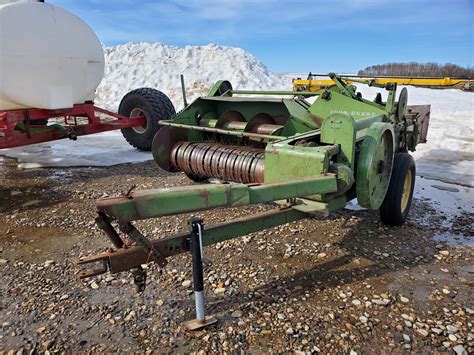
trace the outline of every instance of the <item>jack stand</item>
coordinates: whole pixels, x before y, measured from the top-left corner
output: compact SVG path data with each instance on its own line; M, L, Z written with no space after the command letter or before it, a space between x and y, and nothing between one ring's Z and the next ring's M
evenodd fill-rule
M211 316L205 316L204 301L204 282L203 277L202 254L202 243L203 223L203 219L199 218L191 218L188 222L191 232L191 245L193 269L193 283L195 299L196 315L196 319L186 322L185 325L189 330L196 330L201 329L216 322L216 318Z

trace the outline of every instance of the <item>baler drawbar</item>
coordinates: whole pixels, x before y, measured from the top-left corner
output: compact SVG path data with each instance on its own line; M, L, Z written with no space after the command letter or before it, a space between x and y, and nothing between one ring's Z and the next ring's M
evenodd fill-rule
M389 225L400 225L405 222L410 208L415 180L415 163L407 151L414 151L417 144L426 141L430 106L407 106L407 90L403 89L396 100L397 83L390 83L380 87L388 91L385 101L379 92L373 100L367 100L342 78L330 72L334 86L320 93L281 91L250 91L234 90L228 81L218 81L207 96L198 98L170 120L160 120L162 127L155 136L152 146L153 156L159 167L170 172L183 172L195 182L205 182L212 178L220 183L129 192L126 196L101 199L97 202L97 224L111 240L116 249L93 257L80 259L79 264L102 263L100 268L82 272L79 277L86 278L109 271L113 273L132 270L138 290L143 290L146 283L146 274L141 265L152 261L164 268L167 258L190 250L193 256L193 275L196 305L196 320L187 323L190 329L196 329L216 321L204 315L202 248L219 242L305 218L315 213L327 213L344 207L354 197L362 207L379 210L382 222ZM242 206L260 203L276 203L276 209L255 215L204 228L203 219L193 217L189 222L190 232L150 240L133 225L133 221L212 209ZM305 97L318 96L312 104ZM146 108L137 108L146 115ZM122 236L133 242L129 245Z

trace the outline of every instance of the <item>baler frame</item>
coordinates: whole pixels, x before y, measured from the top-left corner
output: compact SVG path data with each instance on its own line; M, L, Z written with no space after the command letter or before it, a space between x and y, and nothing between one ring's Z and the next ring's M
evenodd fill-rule
M196 329L212 323L216 320L204 316L203 289L203 247L308 217L315 214L325 214L344 207L347 202L357 197L361 206L376 210L380 208L382 222L393 225L400 225L405 221L413 193L414 178L408 180L408 188L398 188L408 176L415 177L414 163L407 150L413 151L418 143L425 141L429 117L430 106L407 106L407 92L404 88L396 101L396 83L383 86L389 93L384 103L380 93L370 102L334 73L329 73L337 89L327 90L321 93L307 92L233 90L230 82L218 81L207 96L198 98L170 120L160 120L161 128L153 139L152 150L155 161L163 169L170 172L182 171L195 182L204 177L217 179L222 183L196 185L128 192L125 196L97 200L97 226L104 231L116 249L96 256L80 259L78 263L84 265L100 263L102 267L79 272L79 278L92 277L109 271L113 273L132 270L137 291L142 291L146 284L146 273L141 265L152 261L164 268L167 257L190 251L193 257L193 275L197 318L187 323L188 329ZM134 221L213 209L245 206L259 203L273 203L278 207L269 211L211 226L204 231L204 221L198 217L189 219L190 233L181 233L151 241L133 225ZM293 99L260 97L253 95L292 95ZM320 95L313 104L300 97ZM391 180L392 169L397 169L397 179ZM408 202L403 207L397 199L402 197ZM250 95L250 98L232 96L240 94Z

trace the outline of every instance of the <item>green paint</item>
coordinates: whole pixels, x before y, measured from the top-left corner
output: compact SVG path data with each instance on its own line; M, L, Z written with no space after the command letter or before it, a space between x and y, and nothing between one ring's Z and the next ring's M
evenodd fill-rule
M320 193L329 193L337 191L337 183L335 175L331 174L287 181L276 184L246 185L242 184L215 184L169 188L150 190L144 190L133 193L129 197L102 199L98 204L97 209L123 222L198 211L227 207L238 207L246 205L307 196Z
M372 209L378 209L382 203L388 188L393 163L394 147L394 137L392 125L388 123L376 122L371 125L362 143L356 175L356 188L358 201L361 206Z

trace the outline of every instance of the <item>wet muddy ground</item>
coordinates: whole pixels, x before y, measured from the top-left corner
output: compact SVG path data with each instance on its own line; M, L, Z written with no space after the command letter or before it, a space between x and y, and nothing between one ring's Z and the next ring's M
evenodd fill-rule
M216 324L202 331L186 332L183 323L193 317L191 258L189 254L174 257L164 270L149 264L147 286L145 293L137 294L128 273L106 274L87 281L78 281L76 260L81 256L93 255L109 247L108 239L94 226L95 202L97 198L124 194L133 184L138 189L178 186L191 183L184 175L163 173L151 162L118 165L105 168L78 168L17 170L15 160L1 159L0 165L0 354L18 350L45 352L127 351L192 352L236 351L371 352L473 352L474 282L473 215L469 212L460 213L453 219L445 215L427 198L416 196L408 222L402 227L390 228L380 224L377 212L344 210L327 217L317 216L205 248L206 255L214 263L205 269L205 287L208 311L219 320ZM185 229L188 215L138 222L137 227L151 238L158 238ZM208 225L270 209L273 205L258 205L244 208L216 210L199 214ZM456 240L455 246L444 241Z

